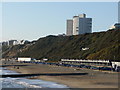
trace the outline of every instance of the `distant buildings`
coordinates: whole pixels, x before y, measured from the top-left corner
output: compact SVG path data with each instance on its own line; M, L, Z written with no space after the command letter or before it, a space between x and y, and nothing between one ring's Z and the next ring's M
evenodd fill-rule
M9 46L16 45L18 44L18 41L16 40L9 40L8 43Z
M120 29L120 23L115 23L115 25L114 25L116 29Z
M68 19L67 22L67 28L66 33L68 36L71 35L77 35L81 34L90 33L92 32L92 18L86 18L86 14L81 14L78 16L73 16L73 19Z
M120 29L120 23L116 23L109 28L110 29Z
M2 42L1 41L2 45L7 46L8 46L8 42Z
M25 43L30 41L25 40L8 40L10 41L6 41L2 42L2 45L7 46L11 46L21 44L25 44Z

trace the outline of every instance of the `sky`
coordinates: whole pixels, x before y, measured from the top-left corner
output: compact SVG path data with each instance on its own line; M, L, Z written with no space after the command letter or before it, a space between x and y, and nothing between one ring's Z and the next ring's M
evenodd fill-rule
M2 3L0 3L0 41L2 41Z
M74 15L76 15L84 13L86 14L88 18L92 18L92 31L94 32L107 31L109 27L117 22L118 22L118 3L116 2L6 2L2 3L2 41L5 41L13 39L18 40L23 40L21 39L27 40L31 40L29 41L40 39L38 38L44 37L48 35L56 35L66 33L66 20L69 19L73 18ZM1 7L1 3L0 5ZM0 13L1 16L1 12Z

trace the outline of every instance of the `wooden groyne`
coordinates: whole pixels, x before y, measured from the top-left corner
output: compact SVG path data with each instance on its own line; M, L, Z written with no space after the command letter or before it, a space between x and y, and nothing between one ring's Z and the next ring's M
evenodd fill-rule
M27 65L0 65L0 67L4 67L15 66L29 66Z
M4 75L0 75L1 78L11 77L14 78L22 77L26 77L39 76L43 75L48 76L58 76L71 75L87 75L89 73L44 73L40 74L12 74Z

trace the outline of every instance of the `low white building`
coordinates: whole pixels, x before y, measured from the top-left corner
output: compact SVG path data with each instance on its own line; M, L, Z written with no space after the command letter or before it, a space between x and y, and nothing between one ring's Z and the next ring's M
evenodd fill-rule
M18 59L16 60L21 61L31 61L32 59L31 58L23 57L18 57Z

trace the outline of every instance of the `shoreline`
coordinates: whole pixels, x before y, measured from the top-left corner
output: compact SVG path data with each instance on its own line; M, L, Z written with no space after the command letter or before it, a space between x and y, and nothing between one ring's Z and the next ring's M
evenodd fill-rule
M21 73L18 73L12 70L8 70L7 68L1 67L0 66L1 70L5 70L3 74L4 75L8 76L6 75L8 75L9 79L6 77L0 77L4 79L2 79L3 83L3 89L7 89L8 88L9 89L10 88L13 89L11 88L16 89L18 89L16 88L21 89L24 88L22 89L26 88L35 89L33 88L37 89L48 88L46 87L51 88L64 88L69 89L69 87L65 85L57 83L58 82L52 82L39 79L38 79L34 77L25 77L27 76L20 78L22 77L17 76L19 77L9 77L9 75L18 76L16 75L21 75ZM11 79L12 80L12 84L9 84L8 82L9 88L7 87L5 86L6 84L5 85L6 81L7 81L11 83ZM15 82L18 86L15 86L14 84ZM20 88L17 87L20 86L22 86ZM32 84L30 83L33 82ZM17 80L19 81L16 81ZM22 83L19 83L20 82ZM12 87L13 86L15 87ZM41 88L38 88L39 87Z
M36 76L28 79L39 79L47 81L51 81L56 83L58 84L62 84L68 86L70 88L118 88L118 73L105 72L90 70L85 69L75 70L75 68L71 67L65 67L49 65L36 64L26 63L12 62L12 63L9 61L4 62L7 63L4 65L20 65L19 68L20 69L15 68L14 66L10 66L6 67L7 69L15 71L22 74L34 74L38 73L42 74L44 73L48 74L50 73L55 74L55 73L59 74L60 73L64 73L62 74L64 75L49 76L50 75L46 76ZM69 73L89 73L86 75L66 75L63 74L68 74Z

